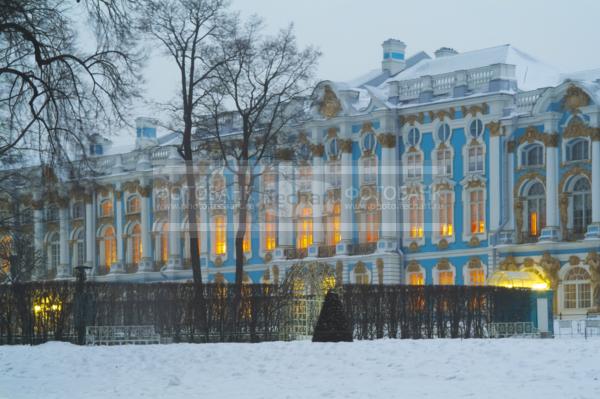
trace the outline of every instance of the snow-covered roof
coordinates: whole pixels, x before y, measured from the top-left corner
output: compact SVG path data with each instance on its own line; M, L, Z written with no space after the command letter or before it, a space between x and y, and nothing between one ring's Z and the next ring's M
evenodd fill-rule
M474 69L497 64L508 64L516 66L517 84L520 90L529 90L556 85L560 79L560 73L557 69L542 62L510 45L506 44L499 46L483 49L432 59L423 60L392 77L387 81L398 81L415 79L425 76L438 75L457 71Z

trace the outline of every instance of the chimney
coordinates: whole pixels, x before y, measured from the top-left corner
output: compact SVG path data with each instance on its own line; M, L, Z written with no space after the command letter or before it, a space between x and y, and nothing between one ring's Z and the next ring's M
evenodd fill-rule
M383 54L382 69L384 72L388 72L390 76L398 73L402 71L405 67L405 51L406 47L405 43L400 40L394 39L389 39L384 41L382 45L383 49Z
M452 48L446 47L441 47L441 48L435 51L434 54L436 58L440 58L450 56L457 55L458 53L457 51Z

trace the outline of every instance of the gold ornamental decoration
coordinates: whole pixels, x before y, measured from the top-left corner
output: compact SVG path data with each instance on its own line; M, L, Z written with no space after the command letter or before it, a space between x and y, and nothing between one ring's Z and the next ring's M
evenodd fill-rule
M590 171L581 167L573 167L563 174L563 175L559 183L559 189L561 193L562 193L566 192L565 187L566 182L572 177L574 176L581 175L585 176L591 183L591 177L592 179L591 173Z
M438 120L443 121L445 117L447 117L452 120L455 118L455 112L454 108L451 108L447 110L431 111L429 111L429 115L431 120L432 121L437 118Z
M418 122L419 124L423 124L424 120L424 113L422 112L417 113L419 114L412 114L400 116L400 124L401 126L407 123L412 126L414 126L415 122Z
M478 113L483 114L489 113L488 112L489 108L487 104L488 103L483 103L480 105L464 106L461 107L461 111L463 116L464 117L469 114L470 114L474 117L476 117Z
M449 262L448 258L441 258L437 265L437 269L440 271L444 271L451 270L450 262Z
M518 271L518 265L514 257L513 256L509 256L500 262L499 266L499 270L504 271Z
M520 188L526 181L533 180L537 180L541 182L545 185L545 181L546 181L545 177L540 174L536 172L529 172L522 175L515 184L514 189L514 197L518 197Z
M339 141L339 147L341 152L346 153L351 153L352 151L352 140L350 139L342 139L340 140Z
M396 146L396 136L392 133L387 133L383 134L378 134L377 139L380 144L383 148L395 148Z
M572 266L576 266L580 264L581 262L580 258L578 256L574 255L569 257L569 264Z
M516 142L513 140L511 140L507 142L507 152L510 153L514 153L516 149Z
M580 88L573 85L568 88L564 97L563 98L563 105L564 109L569 111L574 114L579 112L579 108L590 105L590 97Z
M479 269L483 267L480 258L476 257L471 257L469 260L468 264L468 268L471 269Z
M522 135L519 140L519 145L520 145L526 142L530 144L536 142L534 141L538 141L544 143L545 143L546 139L545 140L546 135L545 135L538 130L535 126L530 126L526 128L525 134Z
M414 242L411 242L409 246L409 250L412 252L414 252L418 251L419 247L417 242L413 241Z
M554 133L550 134L547 134L545 139L545 143L547 147L557 148L558 147L560 142L560 138L558 134Z
M324 145L322 144L314 144L310 146L313 157L323 157L325 151L324 150Z
M151 185L143 186L139 185L141 186L138 186L138 190L139 194L143 197L150 197L152 193L152 189L153 189Z
M320 105L319 111L321 115L328 119L330 119L338 115L342 108L339 100L334 92L330 86L326 85L324 88L324 93L323 98Z
M414 260L412 260L408 263L407 268L407 272L420 272L421 270L420 266L418 262Z
M490 131L490 136L492 137L496 137L503 136L504 134L504 127L502 126L500 121L495 121L497 122L491 122L487 124L487 126Z
M370 121L365 121L362 126L361 131L362 132L371 132L375 131L373 129L372 122Z
M478 237L474 235L473 235L469 241L468 245L472 247L476 247L480 245L480 241Z
M443 239L440 240L437 245L438 250L442 250L447 249L449 244L447 240L443 238Z
M568 139L582 137L591 137L593 133L594 133L596 129L587 126L578 118L573 118L565 128L563 134L563 138Z

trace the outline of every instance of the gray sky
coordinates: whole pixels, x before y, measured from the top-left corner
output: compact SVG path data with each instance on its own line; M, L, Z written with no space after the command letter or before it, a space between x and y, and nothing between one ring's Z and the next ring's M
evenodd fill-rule
M232 8L241 11L244 16L256 14L264 18L269 31L273 32L293 21L299 43L303 45L314 44L323 52L318 71L318 78L339 81L352 79L380 66L382 54L381 43L388 38L397 38L407 43L407 56L423 50L432 55L436 49L443 46L452 47L461 52L509 43L540 60L558 67L564 72L600 68L600 53L597 42L600 37L600 0L341 0L233 0ZM177 76L167 61L154 59L146 69L147 95L148 100L166 100L176 92Z

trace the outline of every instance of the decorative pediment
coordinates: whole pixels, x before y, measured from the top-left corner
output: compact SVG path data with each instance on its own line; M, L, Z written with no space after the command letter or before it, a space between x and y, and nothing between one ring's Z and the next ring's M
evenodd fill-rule
M589 127L582 122L580 118L574 118L567 126L564 130L563 135L564 138L568 139L580 137L592 137L596 129Z
M473 105L468 107L466 106L462 106L461 109L463 117L464 117L469 114L470 114L474 117L476 117L478 113L482 114L486 114L488 112L489 108L487 104L488 103L483 103L480 105Z
M468 268L471 269L479 269L483 267L480 258L476 257L471 257L469 260L468 264Z
M325 85L324 88L323 98L322 99L319 106L319 113L328 120L336 116L341 112L342 108L340 101L333 90L330 85Z
M500 121L495 121L497 122L491 122L487 124L487 126L490 132L491 137L496 137L503 136L505 133L505 128L502 126Z
M509 256L500 262L499 266L499 270L504 271L517 271L518 269L518 265L514 257L513 256Z
M430 111L429 112L430 119L433 121L436 118L441 121L446 117L450 119L454 119L455 117L455 112L454 108L449 108L448 110Z
M419 114L414 114L404 115L400 116L400 124L403 125L407 123L412 126L414 126L415 122L418 122L419 124L423 124L424 120L424 113L422 112L417 113Z
M418 262L414 260L412 260L408 263L407 268L407 272L420 272L421 270L421 268Z
M527 126L525 133L520 137L519 141L519 145L520 145L526 142L530 144L536 142L534 141L538 141L544 143L545 143L545 139L546 135L545 135L538 130L535 126L529 126L528 128Z
M437 269L440 271L444 271L451 270L451 268L449 260L447 258L444 258L440 259L437 265Z
M590 104L590 98L587 93L580 88L573 85L568 88L564 97L563 98L563 108L568 111L574 114L579 112L579 108L587 106Z

